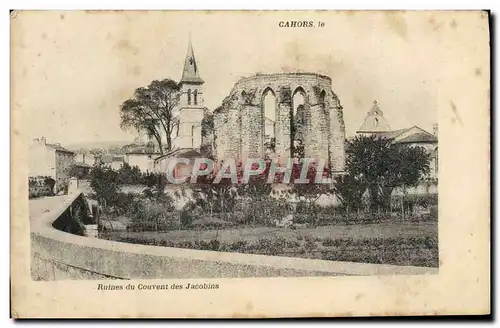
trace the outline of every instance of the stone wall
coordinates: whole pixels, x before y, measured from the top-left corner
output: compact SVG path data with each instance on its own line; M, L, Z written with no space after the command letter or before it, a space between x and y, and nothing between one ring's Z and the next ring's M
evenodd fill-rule
M263 157L265 152L263 144L264 138L264 96L269 90L273 93L276 99L275 120L276 156L280 158L288 158L291 154L291 123L294 105L293 100L295 94L299 92L304 95L304 119L306 126L304 130L304 152L307 157L319 157L329 161L335 171L342 171L344 166L344 150L345 132L341 104L332 89L330 77L312 73L282 73L280 74L259 74L240 79L234 86L231 92L220 107L214 112L215 154L218 160L230 158Z

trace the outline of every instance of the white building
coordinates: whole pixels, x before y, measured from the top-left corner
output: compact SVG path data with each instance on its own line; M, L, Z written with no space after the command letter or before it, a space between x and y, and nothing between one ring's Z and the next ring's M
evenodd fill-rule
M87 152L83 152L81 153L76 153L74 157L74 161L79 163L86 164L92 166L95 164L95 157L94 155Z
M131 152L130 152L125 154L125 161L132 167L137 166L143 173L152 172L154 171L154 160L161 155L158 153Z
M74 162L74 152L66 149L58 143L51 144L46 142L46 140L43 136L42 138L33 139L29 149L29 177L48 177L52 178L56 181L55 192L60 191L68 182Z
M116 171L122 168L125 161L123 156L120 156L112 154L106 154L102 155L100 160L102 164L111 168L111 169Z

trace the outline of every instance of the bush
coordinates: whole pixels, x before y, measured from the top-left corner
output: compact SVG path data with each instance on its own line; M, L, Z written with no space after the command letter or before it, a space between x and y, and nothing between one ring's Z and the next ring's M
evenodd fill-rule
M29 199L44 196L54 196L54 190L55 180L49 177L39 176L35 177L29 177Z
M318 220L318 215L315 213L310 213L308 214L294 214L293 221L294 223L301 224L307 224L313 226L315 226Z
M171 205L155 199L151 200L151 199L138 198L137 200L131 202L129 206L129 212L134 221L134 222L130 227L131 230L136 231L159 231L170 230L179 226L179 219L177 213L172 210Z
M413 213L414 210L419 207L424 209L431 208L438 205L438 194L410 194L408 195L396 195L391 197L391 206L394 211L401 211L401 206L403 205L406 212Z
M188 203L182 210L180 214L180 221L181 227L185 228L189 228L192 224L195 219L195 216L193 212L196 210L196 205L193 203Z

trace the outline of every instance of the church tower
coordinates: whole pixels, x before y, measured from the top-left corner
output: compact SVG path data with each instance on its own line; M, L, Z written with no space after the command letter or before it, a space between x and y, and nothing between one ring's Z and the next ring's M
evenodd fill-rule
M384 116L383 111L379 108L377 100L373 100L373 105L371 109L368 113L362 126L355 132L358 134L369 135L387 132L392 131Z
M190 148L199 149L201 144L201 125L204 115L204 100L203 87L204 81L201 79L198 66L195 57L191 40L189 40L187 52L185 59L184 67L180 84L180 89L181 93L179 107L179 126L177 135L174 141L174 147L179 148Z

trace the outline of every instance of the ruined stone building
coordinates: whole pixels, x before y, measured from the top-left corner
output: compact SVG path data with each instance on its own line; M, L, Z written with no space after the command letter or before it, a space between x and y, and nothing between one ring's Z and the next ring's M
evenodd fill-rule
M219 160L230 158L241 160L252 158L276 157L281 160L296 157L321 158L330 164L333 172L341 172L344 167L344 156L345 130L342 109L338 98L332 90L331 79L327 76L311 73L278 73L276 74L258 74L240 79L234 86L229 95L213 113L215 157Z
M170 158L182 156L182 153L209 149L212 156L219 162L229 158L237 160L252 158L276 157L285 160L291 157L323 158L336 173L342 171L344 166L344 153L345 131L341 105L331 86L331 79L327 76L311 73L294 73L260 74L240 79L219 107L211 113L204 107L203 79L201 78L191 42L189 42L181 82L181 95L179 107L179 126L178 133L173 139L174 150L155 160L155 167L160 170L164 169Z

